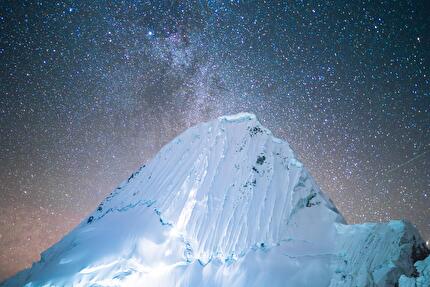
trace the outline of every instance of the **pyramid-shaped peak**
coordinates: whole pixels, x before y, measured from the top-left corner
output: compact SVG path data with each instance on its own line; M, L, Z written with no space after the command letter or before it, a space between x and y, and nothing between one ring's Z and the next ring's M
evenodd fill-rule
M214 120L191 127L161 149L154 159L122 185L116 195L102 203L102 211L97 211L90 217L92 226L104 219L104 210L122 210L130 206L149 205L159 217L162 224L170 227L173 234L186 240L192 249L194 258L207 262L211 258L218 257L224 260L229 256L237 256L256 245L262 243L266 246L274 246L293 235L304 240L309 236L308 228L330 230L335 222L344 222L342 217L328 198L322 192L292 150L286 141L275 138L270 131L261 125L254 114L247 113L219 117Z
M248 113L224 116L191 127L162 148L153 159L134 173L116 189L78 226L58 243L43 253L39 262L6 282L3 286L116 286L217 286L298 286L302 287L375 286L395 286L401 273L409 276L402 279L410 281L414 271L413 263L428 253L417 232L401 222L383 224L347 225L328 197L321 191L309 173L296 157L287 142L276 138L259 123L255 115ZM423 269L419 263L415 272Z

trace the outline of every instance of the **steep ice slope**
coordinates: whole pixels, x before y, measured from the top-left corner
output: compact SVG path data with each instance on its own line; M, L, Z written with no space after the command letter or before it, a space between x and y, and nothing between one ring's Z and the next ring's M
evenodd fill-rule
M335 272L331 282L330 287L341 286L397 286L398 280L401 275L413 276L416 271L414 267L414 263L428 255L428 251L424 242L421 238L417 230L409 223L401 221L391 221L386 224L376 224L368 223L360 225L338 225L338 243L336 249Z
M166 145L147 166L143 166L105 199L93 213L58 243L43 253L41 261L7 281L3 286L100 286L211 286L389 286L398 280L401 274L412 275L414 271L412 256L416 250L424 250L418 233L408 223L396 222L385 224L347 225L330 200L322 193L307 171L296 158L287 143L276 138L258 122L254 115L245 113L232 116L226 116L191 128Z
M399 287L426 287L430 286L430 256L429 256L424 260L415 262L415 268L417 272L414 274L415 276L408 277L404 275L401 276L399 282Z

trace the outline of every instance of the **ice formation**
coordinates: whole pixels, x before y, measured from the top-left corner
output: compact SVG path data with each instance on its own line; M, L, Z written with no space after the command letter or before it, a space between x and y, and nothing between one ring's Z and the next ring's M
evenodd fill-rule
M143 166L109 195L93 212L65 237L42 254L40 261L6 281L1 286L203 286L293 286L297 287L342 286L429 286L429 265L428 250L416 229L407 222L397 221L381 224L348 225L329 198L323 193L286 142L274 137L270 131L261 125L253 114L243 113L231 116L226 116L190 128L161 149L152 161Z

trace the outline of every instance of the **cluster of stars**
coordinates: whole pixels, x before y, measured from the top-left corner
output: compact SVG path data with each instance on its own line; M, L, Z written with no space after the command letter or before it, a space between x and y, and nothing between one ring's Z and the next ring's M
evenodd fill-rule
M315 178L350 223L405 218L415 223L427 240L430 236L430 172L429 61L430 41L428 36L429 16L425 1L259 1L196 1L21 1L0 3L0 157L2 164L0 171L1 192L0 213L0 280L39 259L39 253L57 241L91 211L113 189L134 170L152 157L162 146L191 125L223 115L246 111L255 113L263 124L279 137L288 141Z

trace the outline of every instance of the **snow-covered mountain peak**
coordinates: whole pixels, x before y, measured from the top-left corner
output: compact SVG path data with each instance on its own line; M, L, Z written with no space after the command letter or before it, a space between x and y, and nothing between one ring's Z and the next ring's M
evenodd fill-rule
M87 220L94 225L112 210L121 210L129 206L149 205L160 218L161 223L171 229L171 233L181 237L193 251L193 257L203 262L207 262L215 257L223 259L239 256L254 246L273 246L294 237L304 239L323 228L328 235L336 222L344 222L342 218L328 198L323 194L303 166L297 159L287 143L273 137L270 131L260 124L255 115L246 112L231 116L223 116L213 121L190 128L164 147L151 162L134 174L103 202L99 208Z
M260 286L341 287L393 286L400 283L399 287L420 286L417 282L429 282L428 273L428 251L415 228L411 224L401 221L379 224L348 225L330 200L320 189L286 142L274 137L271 132L260 124L255 115L247 113L220 117L212 121L191 127L162 148L154 158L122 183L86 218L59 242L43 253L40 261L4 283L4 286L186 286Z

